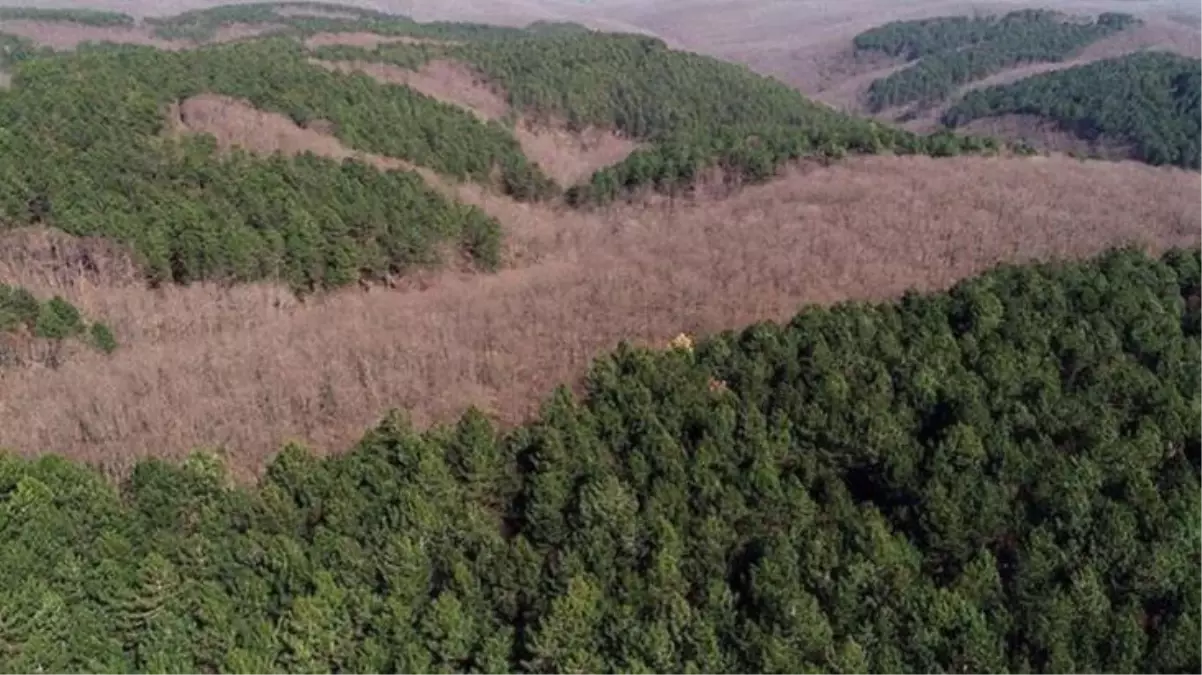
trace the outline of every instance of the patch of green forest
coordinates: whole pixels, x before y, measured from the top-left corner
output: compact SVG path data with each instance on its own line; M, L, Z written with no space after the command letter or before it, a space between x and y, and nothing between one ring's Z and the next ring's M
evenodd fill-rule
M25 288L0 283L0 335L22 332L34 337L58 341L74 338L84 338L95 347L107 353L114 351L118 345L111 330L106 324L99 322L88 323L78 308L58 295L46 301L40 301ZM8 360L4 345L0 343L0 366Z
M1133 16L1117 13L1103 13L1094 21L1082 21L1048 10L1020 10L1000 16L966 17L947 17L889 23L862 33L854 38L854 47L860 51L875 51L917 62L871 84L866 95L869 108L874 111L908 104L931 105L944 100L965 84L1025 63L1062 61L1089 44L1138 22Z
M29 39L12 34L0 32L0 69L8 69L15 64L30 58L50 55L54 52L47 48L39 47Z
M319 459L295 445L284 450L253 489L231 486L214 454L198 454L182 465L147 460L117 489L97 472L50 455L34 460L0 455L0 669L17 671L557 672L1195 672L1199 671L1200 381L1199 251L1178 249L1159 259L1120 250L1087 262L1002 268L938 294L805 310L787 325L760 324L665 353L623 347L594 365L582 403L561 389L547 401L538 420L504 433L472 411L455 425L419 433L392 415L348 454Z
M101 27L124 26L132 26L135 22L133 17L123 13L108 11L85 9L63 9L24 7L0 7L0 20L27 20L57 22L67 22Z
M219 155L210 137L174 139L165 134L168 105L196 94L214 92L247 99L255 106L284 113L302 125L318 118L332 121L338 135L352 147L412 160L450 175L488 179L496 166L511 193L550 190L550 182L525 159L512 135L500 125L484 125L461 109L432 100L405 87L379 84L365 76L330 73L307 63L301 46L278 38L183 52L165 52L143 47L85 46L78 53L23 61L15 70L12 89L0 94L0 216L9 224L46 223L77 235L102 235L134 246L153 281L284 279L302 290L334 285L434 262L439 241L457 242L486 268L498 261L499 224L475 208L451 202L426 187L417 173L381 170L307 155L296 159Z
M604 203L648 187L668 193L689 189L707 167L720 167L734 180L757 181L771 177L784 162L807 156L839 157L847 153L893 152L944 155L997 150L998 144L992 139L941 134L924 137L868 120L845 115L813 102L776 80L754 74L745 67L694 54L669 49L662 41L637 35L591 33L586 35L555 34L504 40L477 41L461 45L382 45L373 50L339 46L317 50L321 58L382 61L414 69L436 55L465 61L507 94L512 107L536 119L555 118L576 129L591 125L615 130L648 144L622 162L596 172L589 182L569 188L568 201L578 205Z
M1162 52L1143 52L1030 77L1014 83L970 92L944 114L943 123L953 128L980 118L1009 114L1037 115L1054 121L1065 130L1090 141L1102 137L1130 144L1139 159L1152 164L1170 164L1197 169L1200 165L1200 143L1202 139L1202 61Z

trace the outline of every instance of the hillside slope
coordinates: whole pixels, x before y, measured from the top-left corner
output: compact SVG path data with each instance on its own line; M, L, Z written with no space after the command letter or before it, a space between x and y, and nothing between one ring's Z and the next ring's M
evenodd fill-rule
M887 108L909 105L928 106L941 101L965 84L1026 63L1061 61L1094 42L1125 29L1137 22L1131 15L1114 13L1101 14L1095 21L1085 22L1044 10L1022 10L1000 16L968 17L944 17L919 21L890 23L857 35L852 44L861 52L878 52L913 63L870 84L866 95L868 108L875 113Z
M952 127L966 125L977 119L1007 115L1031 115L1050 120L1076 136L1089 140L1102 138L1131 145L1131 155L1153 164L1171 164L1198 169L1202 137L1202 110L1198 107L1202 93L1202 61L1152 52L1105 60L1063 71L1030 77L1015 83L971 92L946 112L942 121Z
M0 454L0 612L29 620L6 622L0 668L7 670L386 672L459 671L852 672L1191 672L1199 669L1199 369L1199 253L1174 250L1160 261L1127 251L1080 264L1001 269L937 295L804 311L785 326L766 324L657 352L624 348L594 364L582 402L559 390L530 424L503 434L476 412L428 433L415 433L400 415L387 418L344 456L318 460L296 445L284 450L253 489L231 487L219 459L202 453L182 465L142 462L119 491L93 472L51 456L31 462Z

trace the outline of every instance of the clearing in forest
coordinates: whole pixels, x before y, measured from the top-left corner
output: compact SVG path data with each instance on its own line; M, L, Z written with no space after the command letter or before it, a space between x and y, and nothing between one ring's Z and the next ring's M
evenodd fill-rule
M431 60L418 69L412 70L391 64L363 61L325 61L313 59L309 62L331 70L347 73L356 72L365 74L382 83L405 85L435 99L464 108L485 121L503 118L509 111L509 105L505 98L493 90L469 67L456 61L445 59Z

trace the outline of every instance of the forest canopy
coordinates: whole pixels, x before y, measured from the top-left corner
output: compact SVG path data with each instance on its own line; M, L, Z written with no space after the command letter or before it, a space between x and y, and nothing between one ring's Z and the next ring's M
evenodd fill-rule
M1136 157L1151 164L1170 164L1197 169L1200 165L1200 143L1202 139L1202 61L1160 52L1143 52L1034 76L1009 84L969 92L944 114L943 122L952 128L981 118L1010 114L1037 115L1054 121L1063 129L1087 140L1103 138L1131 145Z
M283 279L300 290L333 286L435 262L438 242L454 242L486 269L498 262L500 225L477 209L444 199L410 171L381 171L356 161L339 162L315 156L256 158L243 153L220 155L210 136L173 138L164 133L169 105L200 93L219 93L246 99L258 107L287 114L301 124L320 118L333 121L349 146L415 161L452 176L488 178L496 166L512 189L545 189L550 183L525 159L512 136L503 128L483 125L466 112L403 87L378 84L366 77L333 74L306 63L300 47L289 40L268 40L183 52L165 52L143 47L87 46L78 53L23 61L16 68L12 90L0 96L0 115L7 132L0 140L0 213L8 224L48 223L72 234L104 236L133 246L153 281Z
M1124 29L1138 21L1131 15L1116 13L1100 14L1095 21L1082 21L1048 10L1020 10L1000 16L966 17L944 17L914 21L892 22L857 35L853 41L856 50L881 52L914 63L871 84L866 95L869 108L874 111L910 104L931 105L946 99L961 86L1023 63L1061 61L1093 42Z
M563 389L550 396L537 420L504 432L473 411L454 425L418 433L398 414L389 417L347 454L320 459L296 445L285 449L254 488L230 484L218 455L201 452L182 465L145 461L118 488L92 470L49 454L33 461L0 454L0 669L7 671L586 672L1195 672L1199 671L1200 394L1200 251L1175 250L1158 259L1123 250L1087 262L1001 268L936 295L909 294L898 302L806 309L786 325L761 324L662 352L624 347L595 364L579 402Z
M350 47L330 47L317 51L323 58L386 62L412 69L435 57L463 60L506 94L512 107L535 120L560 121L575 129L591 126L614 129L647 145L618 164L599 170L588 182L569 188L568 199L578 205L604 203L648 187L670 194L689 189L707 168L720 167L731 181L756 181L768 178L785 162L807 156L839 157L847 153L893 152L944 155L997 150L998 144L991 139L943 134L924 137L873 121L845 115L811 101L779 81L752 73L745 67L699 55L669 49L662 41L644 36L594 33L583 35L560 29L517 39L472 41L462 45L382 45L373 50Z

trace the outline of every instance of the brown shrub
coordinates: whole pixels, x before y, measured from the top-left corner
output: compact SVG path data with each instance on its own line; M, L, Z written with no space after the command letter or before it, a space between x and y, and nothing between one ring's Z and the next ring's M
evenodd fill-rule
M1035 115L1003 115L975 120L957 129L959 133L1020 140L1038 148L1051 151L1114 159L1133 158L1136 154L1135 148L1129 144L1103 137L1093 140L1084 139L1071 132L1065 131L1054 121Z
M243 100L217 94L203 94L184 100L168 111L168 128L175 132L206 133L214 137L220 149L227 150L233 147L241 147L251 152L266 154L281 153L289 156L308 152L335 159L355 157L368 158L367 153L359 153L342 145L340 141L328 134L329 122L317 120L307 128L300 127L285 115L258 110ZM400 161L385 162L383 158L375 158L376 165L390 164L400 166Z

